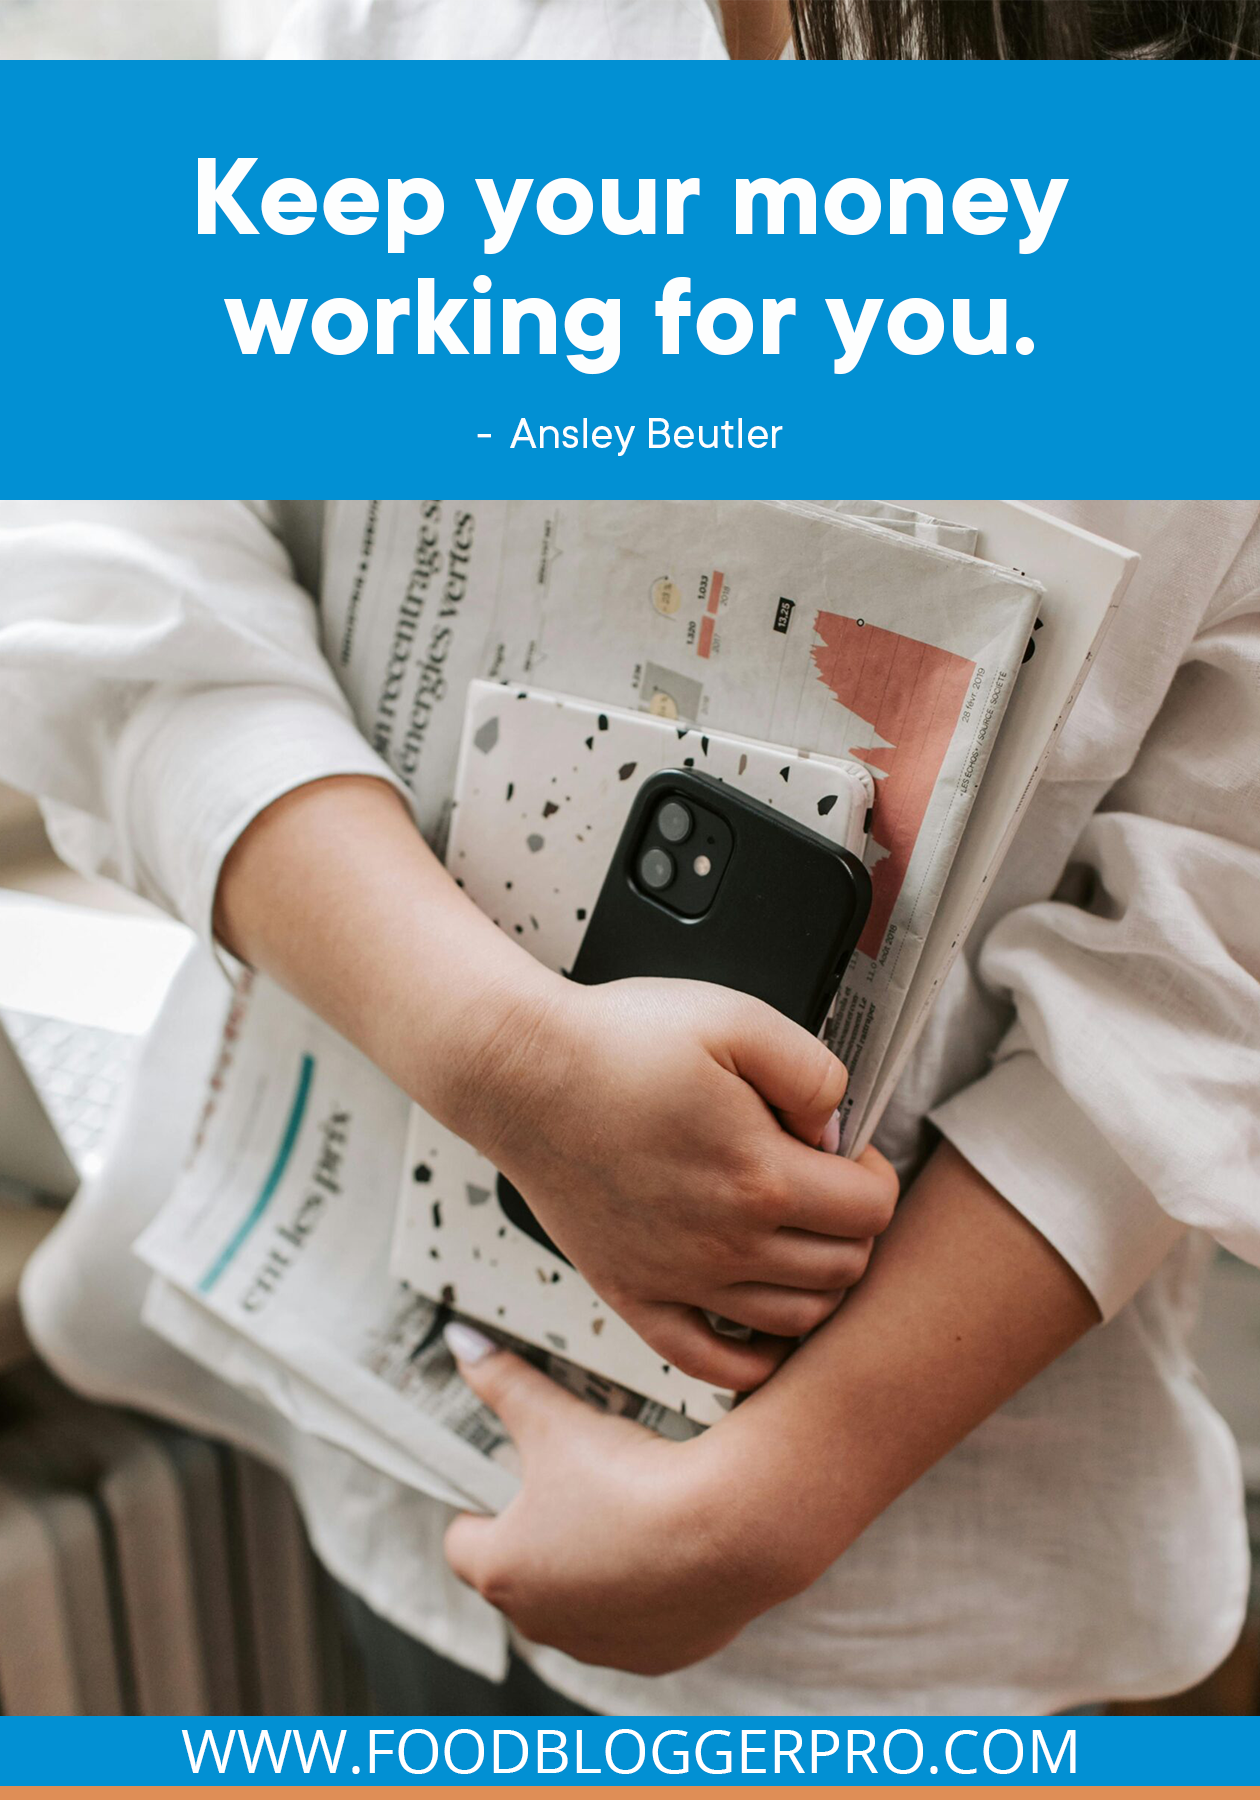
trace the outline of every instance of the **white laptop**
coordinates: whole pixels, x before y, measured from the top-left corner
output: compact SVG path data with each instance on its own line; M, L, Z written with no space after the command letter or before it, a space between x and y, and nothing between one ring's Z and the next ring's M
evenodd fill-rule
M162 918L99 911L0 889L0 1185L39 1199L64 1202L99 1166L107 1130L137 1052L193 939L185 928Z

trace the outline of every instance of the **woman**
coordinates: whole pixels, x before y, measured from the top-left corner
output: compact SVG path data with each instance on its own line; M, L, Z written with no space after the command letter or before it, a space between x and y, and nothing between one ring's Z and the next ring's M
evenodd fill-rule
M1260 653L1260 533L1255 506L1137 504L1067 509L1144 556L961 967L943 997L879 1140L911 1176L897 1218L845 1308L723 1426L683 1447L591 1415L510 1358L457 1338L469 1381L500 1410L526 1453L525 1498L499 1520L456 1523L447 1542L452 1566L532 1637L576 1653L525 1652L569 1699L611 1711L1033 1710L1183 1687L1223 1656L1240 1621L1246 1568L1236 1461L1225 1431L1196 1387L1184 1342L1204 1240L1179 1222L1212 1223L1257 1261L1254 1117L1257 940L1256 669ZM72 861L119 875L203 928L216 901L219 938L318 1005L411 1092L499 1154L582 1261L590 1244L569 1221L610 1216L617 1192L592 1193L587 1120L600 1118L604 1169L663 1144L680 1159L733 1118L730 1070L708 1050L759 1029L736 1004L689 1014L683 1063L637 1053L660 996L600 997L613 1012L570 1016L517 948L484 928L424 849L320 657L313 607L288 565L308 566L316 518L221 503L89 507L8 530L0 547L0 770L44 794L54 832ZM178 1172L211 1046L195 1026L205 995L183 989L149 1058L162 1091L136 1103L149 1135L125 1137L112 1170L73 1209L27 1280L27 1320L46 1355L74 1384L243 1438L290 1467L321 1552L344 1582L435 1648L493 1674L506 1652L502 1627L441 1572L448 1513L267 1420L135 1327L144 1282L127 1248ZM825 1061L800 1082L801 1131L814 1138L836 1094ZM532 1021L528 1059L496 1055L502 1008ZM642 1258L624 1310L657 1305L661 1265ZM788 1078L800 1035L783 1026L759 1081ZM919 1121L930 1108L947 1141L914 1174ZM535 1127L538 1085L569 1100ZM655 1682L585 1664L644 1670L686 1669ZM455 1684L449 1710L488 1709ZM582 1079L547 1080L554 1055ZM837 1211L870 1197L840 1184Z
M1255 0L649 0L649 4L591 4L589 0L488 0L474 8L445 0L408 0L403 4L353 0L269 0L265 7L222 0L225 38L231 54L348 59L431 57L764 59L793 54L809 58L1054 59L1131 58L1216 59L1260 54L1260 9Z
M1242 893L1257 871L1255 670L1260 653L1260 533L1252 505L1067 508L1070 516L1142 551L1145 558L970 945L880 1134L907 1179L897 1217L846 1305L724 1425L690 1446L667 1445L582 1410L505 1355L457 1338L468 1380L500 1410L525 1454L524 1497L498 1521L455 1521L446 1540L450 1565L544 1651L514 1640L529 1664L571 1702L610 1711L1034 1711L1185 1687L1224 1655L1240 1621L1246 1570L1237 1466L1226 1432L1195 1387L1184 1336L1207 1224L1260 1261L1254 1128L1244 1108L1255 1075L1256 923ZM0 770L42 793L64 849L171 905L295 988L421 1099L533 1178L554 1207L553 1236L580 1235L585 1118L604 1120L609 1168L631 1149L616 1090L644 1061L589 1067L590 1027L505 963L474 1010L487 1044L452 1087L447 1061L417 1049L465 993L457 977L500 957L421 845L320 658L311 607L284 554L314 587L312 517L213 505L109 509L74 529L36 522L0 547ZM258 1441L276 1429L131 1328L138 1284L124 1253L132 1228L163 1199L180 1147L116 1174L74 1210L27 1282L35 1338L70 1380ZM507 1635L470 1592L445 1586L439 1548L446 1512L282 1433L270 1446L289 1463L320 1549L345 1583L434 1649L490 1676L503 1669ZM750 1324L793 1331L781 1296L837 1293L860 1273L888 1196L887 1174L875 1159L835 1178L824 1278L797 1266L772 1270ZM569 1121L524 1131L536 1077L495 1060L503 1002L518 1017L540 1016L540 1054L586 1070ZM735 1038L757 1036L747 1013L694 1017L686 1082L699 1094ZM836 1070L820 1064L792 1084L798 1136L817 1143L835 1094ZM617 1301L651 1335L681 1325L650 1271ZM424 1663L447 1688L398 1696L413 1709L488 1710L449 1669ZM751 1088L775 1079L796 1048L780 1036ZM944 1140L925 1160L916 1146L929 1111ZM637 995L621 1020L648 1029L654 1000ZM649 1085L637 1098L664 1120L673 1098ZM331 865L324 847L351 834L356 852ZM692 1337L678 1360L728 1353ZM422 35L445 9L411 15ZM542 27L545 6L512 9ZM598 1261L598 1233L576 1259Z

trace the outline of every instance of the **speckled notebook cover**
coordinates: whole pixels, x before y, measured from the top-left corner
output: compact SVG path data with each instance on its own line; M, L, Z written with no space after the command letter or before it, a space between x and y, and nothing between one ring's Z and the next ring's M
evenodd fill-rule
M873 796L870 774L858 764L744 740L640 712L625 711L522 687L477 681L470 686L446 847L447 866L482 910L550 968L569 970L638 788L646 777L664 769L694 766L861 855ZM712 1423L730 1406L731 1397L666 1366L570 1266L509 1222L497 1201L495 1169L472 1148L415 1108L391 1260L393 1272L421 1292L468 1316L570 1359L592 1372L702 1423Z

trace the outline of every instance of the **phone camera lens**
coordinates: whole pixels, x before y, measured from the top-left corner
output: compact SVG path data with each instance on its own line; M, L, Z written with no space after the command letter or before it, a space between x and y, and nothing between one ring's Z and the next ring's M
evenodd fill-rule
M676 801L669 801L661 808L656 820L658 832L669 843L681 843L687 838L693 827L692 815L686 806Z
M639 871L641 880L647 888L658 891L668 886L674 878L675 870L673 860L664 850L654 846L646 851L640 860Z

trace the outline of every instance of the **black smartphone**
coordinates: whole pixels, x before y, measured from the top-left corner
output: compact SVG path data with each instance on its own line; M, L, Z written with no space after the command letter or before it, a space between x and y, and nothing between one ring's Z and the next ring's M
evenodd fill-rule
M820 1031L868 915L871 897L870 876L857 856L777 811L694 769L661 770L643 782L616 848L570 976L586 985L639 975L703 980L748 993L774 1007L814 1034ZM562 1257L513 1185L500 1175L498 1201L513 1224Z

